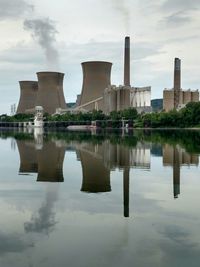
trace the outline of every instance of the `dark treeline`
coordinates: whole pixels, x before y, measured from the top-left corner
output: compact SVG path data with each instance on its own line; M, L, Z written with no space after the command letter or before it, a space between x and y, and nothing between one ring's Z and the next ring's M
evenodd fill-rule
M174 110L167 112L150 113L142 115L138 120L138 126L145 127L150 127L154 128L163 127L181 127L179 128L188 127L199 127L200 125L200 102L189 102L185 107L178 111Z
M64 131L44 131L43 138L44 136L44 142L54 139L55 140L62 140L69 144L72 141L76 141L80 143L85 142L96 144L102 144L105 140L109 140L111 144L118 144L131 147L135 147L138 142L146 143L158 144L162 146L164 144L168 144L174 146L178 144L185 149L188 153L200 154L200 131L179 129L180 130L157 130L159 129L151 130L144 130L140 129L134 130L130 130L125 134L120 130L108 130L104 129L96 132L95 134L89 131L76 132ZM8 131L0 131L0 138L4 139L9 138L14 138L17 140L32 140L34 143L34 136L32 132L32 134L21 132L16 132L12 130Z
M169 112L154 112L150 113L138 114L135 108L130 108L123 111L112 111L109 115L105 115L102 111L93 111L86 113L80 112L76 114L71 114L70 112L60 115L52 115L44 114L44 119L46 127L65 127L69 125L80 124L89 124L93 121L97 121L100 123L96 126L103 128L122 128L122 119L127 120L129 127L138 128L161 128L178 127L182 128L187 127L200 127L200 102L189 102L185 107L178 111L177 110L173 110ZM0 122L21 122L33 120L33 115L27 114L17 114L13 116L8 116L4 114L0 116Z

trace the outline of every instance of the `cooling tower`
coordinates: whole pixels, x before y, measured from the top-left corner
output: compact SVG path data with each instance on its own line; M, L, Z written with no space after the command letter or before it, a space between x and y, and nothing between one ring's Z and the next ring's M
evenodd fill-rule
M85 104L98 98L103 97L104 90L110 85L111 85L111 71L112 63L108 62L98 61L93 61L89 62L83 62L82 64L83 76L83 83L81 97L80 102L80 106L84 105L84 107L83 108L87 110L91 110L95 109L95 103L93 103L86 105L83 104ZM102 100L98 102L98 109L103 110L103 100Z
M38 82L36 81L21 81L19 82L20 86L20 98L16 114L22 113L26 113L26 110L31 109L35 107L35 105L38 89Z
M64 99L63 86L64 73L54 72L39 72L37 73L38 81L38 92L36 102L36 106L41 106L44 108L44 112L46 112L49 114L53 114L55 113L57 108L66 109L65 98Z
M124 59L124 85L126 86L130 86L130 37L125 37L125 44Z

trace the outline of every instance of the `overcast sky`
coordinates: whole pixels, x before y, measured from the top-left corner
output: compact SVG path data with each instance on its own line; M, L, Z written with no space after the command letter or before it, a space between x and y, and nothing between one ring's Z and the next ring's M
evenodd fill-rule
M43 0L0 0L0 90L1 94L0 101L0 113L10 113L10 105L19 102L19 80L36 80L36 72L46 70L60 71L65 73L64 91L66 102L75 101L76 95L81 92L82 76L81 62L91 60L101 60L113 62L112 73L112 84L122 84L123 78L123 53L124 37L129 34L131 38L131 80L133 86L152 85L152 98L161 98L163 88L172 88L173 78L173 65L174 57L180 57L182 61L182 88L200 89L199 67L200 57L199 49L200 45L200 0L194 0L100 0L59 0L55 1Z

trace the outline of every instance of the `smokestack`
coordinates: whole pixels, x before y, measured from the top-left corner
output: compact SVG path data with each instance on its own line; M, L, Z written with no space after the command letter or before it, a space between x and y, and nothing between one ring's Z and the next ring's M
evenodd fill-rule
M35 105L38 89L38 85L37 81L21 81L19 82L20 86L20 98L16 114L22 113L26 113L26 110L31 109L35 107Z
M111 71L112 63L108 62L100 61L91 61L87 62L83 62L82 64L83 76L83 80L82 91L80 101L80 105L83 105L100 97L103 97L104 91L110 84L111 86ZM95 106L95 103L92 103L92 104L85 106L84 109L89 110L94 110ZM99 103L99 109L103 111L103 101Z
M130 86L130 37L126 36L128 37L125 37L125 43L124 58L124 85L126 86Z
M38 81L38 91L36 103L36 106L41 106L44 108L44 112L46 112L49 114L53 114L55 113L57 108L66 109L65 98L64 99L63 86L64 73L54 72L39 72L37 73Z
M174 63L174 90L180 90L181 88L181 60L179 58L175 58Z
M178 108L180 100L181 81L181 60L179 58L175 58L174 65L174 107L177 108Z

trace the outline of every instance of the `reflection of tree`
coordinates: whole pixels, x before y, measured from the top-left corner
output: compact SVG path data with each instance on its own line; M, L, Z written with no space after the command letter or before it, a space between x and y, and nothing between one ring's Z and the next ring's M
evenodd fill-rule
M153 143L158 143L165 144L167 143L173 145L179 144L180 146L185 148L187 152L200 154L200 131L184 130L183 129L179 130L169 130L165 129L167 130L149 130L147 135L146 131L142 131L142 134L140 134L140 138L142 138L147 141L149 141Z
M55 219L55 212L53 211L54 205L57 200L57 187L52 187L52 190L49 190L49 187L46 194L46 198L45 201L42 206L39 210L37 214L33 215L30 222L26 222L24 225L25 232L31 232L42 233L47 234L47 235L53 231L56 224L57 223Z

